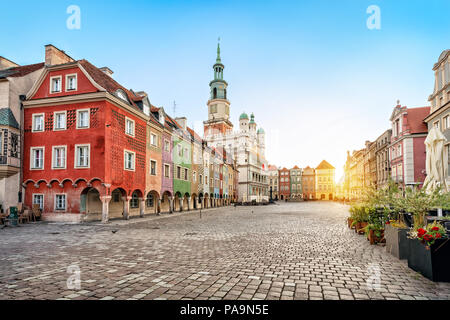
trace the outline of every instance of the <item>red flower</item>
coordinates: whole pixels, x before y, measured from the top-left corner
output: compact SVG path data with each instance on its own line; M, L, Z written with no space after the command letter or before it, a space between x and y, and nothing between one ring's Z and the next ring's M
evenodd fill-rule
M418 236L421 237L426 233L426 230L425 230L421 228L419 228L418 231Z
M386 224L390 224L390 221L386 221Z
M435 237L436 239L441 238L441 234L440 233L436 233Z
M425 234L423 237L423 238L425 241L429 241L432 240L433 237L429 234Z
M432 227L432 231L438 231L439 229L439 228L435 226L436 227Z

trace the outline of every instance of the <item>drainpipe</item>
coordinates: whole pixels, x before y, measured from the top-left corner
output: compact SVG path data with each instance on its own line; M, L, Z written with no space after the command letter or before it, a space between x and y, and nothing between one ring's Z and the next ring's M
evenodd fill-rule
M19 177L18 202L20 203L24 203L23 190L23 185L22 187L23 179L23 165L24 143L24 127L23 103L26 99L26 95L19 95L20 103L20 123L19 134L20 138L19 143L20 144L19 163L20 168L19 171Z

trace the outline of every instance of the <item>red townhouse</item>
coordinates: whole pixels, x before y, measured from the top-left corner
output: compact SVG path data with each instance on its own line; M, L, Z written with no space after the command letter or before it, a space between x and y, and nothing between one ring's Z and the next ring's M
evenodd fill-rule
M279 189L280 199L282 200L289 199L290 197L290 170L284 167L283 169L279 170Z
M427 126L423 120L429 113L431 107L408 108L399 104L393 110L390 120L392 127L392 131L391 142L389 146L391 161L391 175L393 180L403 189L407 186L421 186L425 179L426 149L424 143L428 131Z
M26 189L25 194L25 205L42 204L44 218L53 220L78 221L91 218L97 219L101 216L104 223L111 217L122 217L126 219L131 215L140 215L144 213L146 159L146 128L149 117L142 112L142 97L123 87L112 78L112 71L108 68L97 68L86 60L75 60L52 45L47 45L45 55L45 69L28 94L24 106L24 158L23 185Z

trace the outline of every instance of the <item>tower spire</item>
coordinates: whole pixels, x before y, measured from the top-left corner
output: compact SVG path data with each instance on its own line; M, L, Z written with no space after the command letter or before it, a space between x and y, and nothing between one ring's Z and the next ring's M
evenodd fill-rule
M217 52L216 64L217 63L221 63L220 52L220 36L218 39Z

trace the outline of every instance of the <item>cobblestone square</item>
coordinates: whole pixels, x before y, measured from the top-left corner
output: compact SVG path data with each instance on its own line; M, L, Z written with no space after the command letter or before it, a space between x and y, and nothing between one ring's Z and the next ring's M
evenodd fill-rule
M195 211L132 219L128 221L117 220L105 225L98 223L71 224L51 223L29 223L16 228L0 229L0 299L249 299L279 299L283 300L328 299L356 300L360 299L417 300L450 298L450 283L434 283L408 268L406 261L401 261L385 252L385 248L379 245L371 246L364 236L359 236L346 227L347 206L330 202L304 202L300 203L281 203L265 206L226 207L214 209ZM80 268L80 288L68 289L67 281L72 275L67 268ZM373 279L373 269L378 270L380 282L378 287L368 287L368 280Z

